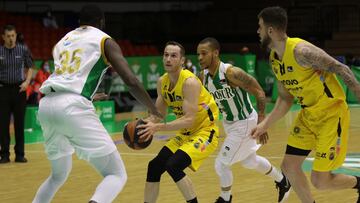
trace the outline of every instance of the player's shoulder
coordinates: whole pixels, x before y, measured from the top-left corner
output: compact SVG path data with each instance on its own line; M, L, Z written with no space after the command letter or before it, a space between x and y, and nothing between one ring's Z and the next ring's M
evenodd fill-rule
M230 63L228 63L220 62L219 72L226 73L228 70L229 69L233 68L233 65Z
M201 83L199 79L194 75L194 76L187 77L184 81L183 83L183 87L185 87L190 91L191 91L191 87L194 87L201 86Z

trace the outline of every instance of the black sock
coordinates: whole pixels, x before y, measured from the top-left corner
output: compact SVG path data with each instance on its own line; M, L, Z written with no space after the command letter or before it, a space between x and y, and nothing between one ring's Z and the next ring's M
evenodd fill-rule
M196 196L194 199L186 201L188 202L186 203L198 203L197 198Z
M89 203L98 203L96 201L92 200L90 200Z
M356 176L355 176L357 180L357 182L355 186L352 188L356 189L360 189L360 177Z

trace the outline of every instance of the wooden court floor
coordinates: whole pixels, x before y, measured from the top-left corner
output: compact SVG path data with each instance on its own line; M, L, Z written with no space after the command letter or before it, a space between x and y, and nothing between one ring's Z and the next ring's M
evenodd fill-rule
M26 146L26 154L29 161L27 164L20 164L12 162L10 164L0 165L0 203L30 203L40 184L46 179L50 172L50 166L44 153L42 144L30 144ZM125 187L114 202L129 203L139 203L143 202L143 192L148 161L152 159L166 141L167 136L171 136L175 133L161 133L155 137L153 142L147 149L140 151L133 151L123 144L118 144L118 149L126 166L128 177L128 181ZM238 164L233 166L234 182L232 191L234 203L272 203L277 202L277 192L273 182L270 178L251 170L245 169ZM93 168L84 161L77 159L74 155L73 164L73 169L67 181L61 189L57 193L53 201L55 203L84 203L88 201L96 187L102 178L97 174ZM191 178L195 186L199 202L204 203L213 203L219 194L219 186L218 179L213 166L215 158L216 152L204 162L199 171L195 173L189 170L185 171ZM290 124L295 116L295 112L290 112L280 121L269 130L270 141L257 152L259 154L269 159L273 165L279 166L283 156ZM339 191L318 191L312 187L312 191L317 203L351 203L356 201L357 195L356 191L351 189ZM185 201L168 174L164 173L160 188L160 194L158 200L159 203L181 203ZM360 108L351 108L351 126L348 153L360 153ZM288 202L293 203L300 202L294 193L291 194ZM358 173L360 172L360 168L350 169ZM121 135L116 135L114 139L121 139ZM223 137L221 137L219 145L222 143Z

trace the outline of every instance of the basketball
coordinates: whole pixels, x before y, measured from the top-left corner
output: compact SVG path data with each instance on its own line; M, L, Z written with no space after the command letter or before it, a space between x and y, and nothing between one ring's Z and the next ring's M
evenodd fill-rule
M140 150L145 148L149 146L152 141L152 135L151 137L148 141L144 142L139 142L138 128L137 130L136 127L137 126L142 124L146 124L145 123L142 119L138 119L138 120L129 121L124 127L123 135L124 141L129 147L136 150Z

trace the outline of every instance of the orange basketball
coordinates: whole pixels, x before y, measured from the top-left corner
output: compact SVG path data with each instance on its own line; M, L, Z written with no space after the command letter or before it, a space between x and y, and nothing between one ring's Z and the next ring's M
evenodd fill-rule
M136 129L136 126L143 124L145 124L145 122L141 119L137 119L139 120L130 121L124 126L123 137L124 138L124 142L131 148L136 150L140 150L145 148L149 146L152 141L152 135L151 137L148 141L144 142L140 142L139 140L138 129Z

